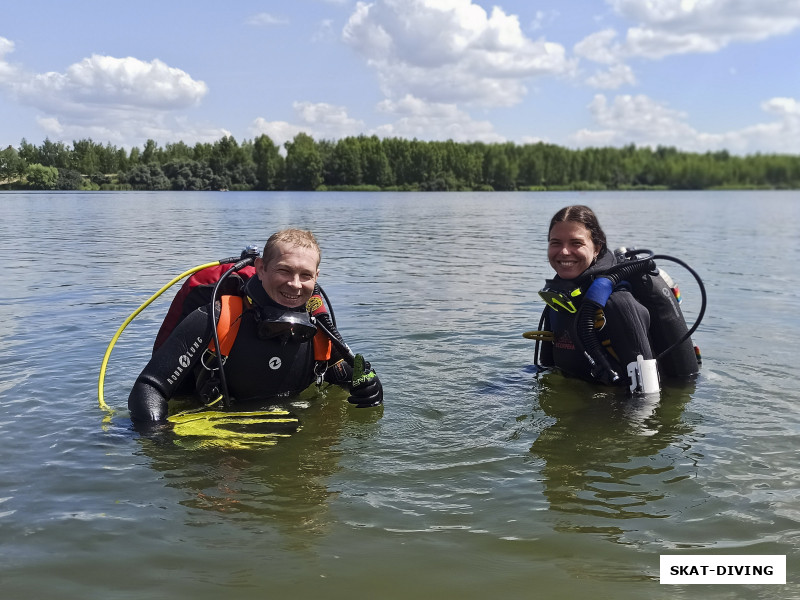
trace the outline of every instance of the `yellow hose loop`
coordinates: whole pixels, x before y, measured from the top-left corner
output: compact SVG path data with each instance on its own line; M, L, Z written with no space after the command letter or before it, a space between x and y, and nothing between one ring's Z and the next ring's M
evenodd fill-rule
M523 333L522 336L527 339L538 341L547 342L553 342L553 333L550 331L529 331Z
M115 344L122 332L133 319L149 305L174 284L186 277L191 275L196 272L209 267L221 264L219 260L201 265L188 270L173 279L154 294L126 319L119 328L111 340L103 358L100 370L98 385L98 393L99 405L101 409L110 413L112 412L104 400L104 377L110 355Z

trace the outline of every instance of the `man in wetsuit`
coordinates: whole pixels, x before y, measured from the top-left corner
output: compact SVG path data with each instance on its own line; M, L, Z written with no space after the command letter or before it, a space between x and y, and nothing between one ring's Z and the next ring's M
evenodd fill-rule
M262 257L255 259L255 274L243 286L244 305L235 339L224 364L225 385L234 406L250 402L300 393L317 378L350 390L349 401L359 407L378 406L383 400L382 384L367 362L362 374L361 356L356 357L357 378L353 382L353 368L334 350L329 359L323 361L315 357L313 338L318 328L310 319L306 305L314 293L322 253L311 231L288 229L273 234L267 242ZM132 420L140 422L163 421L168 417L167 403L169 399L185 388L187 378L195 378L194 390L208 401L217 395L219 378L215 371L219 361L206 350L214 335L208 305L203 305L192 312L178 324L164 343L155 350L151 359L137 379L129 396L128 404Z

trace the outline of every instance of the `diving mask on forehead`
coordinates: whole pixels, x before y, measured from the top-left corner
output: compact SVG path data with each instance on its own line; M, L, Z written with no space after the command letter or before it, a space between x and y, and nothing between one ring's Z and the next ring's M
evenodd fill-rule
M547 287L538 292L539 295L546 304L556 312L577 313L577 308L573 301L577 301L582 294L581 287L577 288L567 293Z
M259 339L265 340L272 339L279 339L284 346L287 342L301 343L311 340L317 332L317 327L310 316L306 311L288 311L276 307L264 306L255 311L255 316L257 323L257 332Z

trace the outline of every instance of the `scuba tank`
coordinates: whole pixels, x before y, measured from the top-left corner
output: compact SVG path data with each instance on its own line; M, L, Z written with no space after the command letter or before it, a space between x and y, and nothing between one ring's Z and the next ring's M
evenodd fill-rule
M626 280L631 286L634 297L647 308L650 315L650 325L649 332L653 351L657 358L659 372L664 377L684 378L691 377L699 372L699 366L696 354L685 319L680 307L680 291L666 271L656 267L640 275L631 277ZM613 252L619 263L623 263L631 260L628 250L624 247ZM697 319L699 324L702 315Z

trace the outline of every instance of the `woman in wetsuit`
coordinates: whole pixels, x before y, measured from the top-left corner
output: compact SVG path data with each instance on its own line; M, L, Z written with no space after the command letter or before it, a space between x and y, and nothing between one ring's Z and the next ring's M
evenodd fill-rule
M578 289L585 291L594 278L615 264L615 256L608 251L605 235L594 212L586 206L574 205L559 210L551 220L548 231L548 261L557 274L547 281L541 295L548 303L545 313L544 329L553 333L553 340L542 344L541 361L544 366L555 367L565 374L607 384L627 384L626 367L640 355L647 361L654 358L648 334L651 319L648 310L634 298L628 286L623 283L615 287L602 309L596 310L594 326L605 360L604 369L587 355L586 348L578 333L577 310L582 296Z

